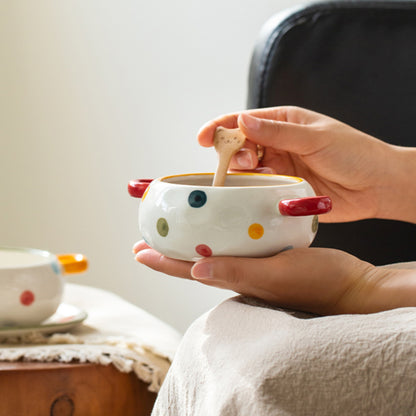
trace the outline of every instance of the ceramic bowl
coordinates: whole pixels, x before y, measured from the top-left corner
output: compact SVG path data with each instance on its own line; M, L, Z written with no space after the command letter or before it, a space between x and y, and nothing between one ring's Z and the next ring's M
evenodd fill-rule
M212 187L213 173L167 176L153 180L145 179L130 181L128 188L130 195L141 199L139 210L139 226L142 236L149 246L169 257L184 260L195 261L203 257L214 256L229 256L262 257L269 256L289 248L309 246L317 232L318 224L318 214L323 214L331 210L331 200L325 196L316 196L310 184L302 178L288 176L245 173L228 174L224 187Z
M0 326L31 325L37 325L54 314L62 300L64 283L63 274L83 272L87 267L87 262L84 256L80 254L67 254L55 255L49 252L35 249L22 248L0 247Z

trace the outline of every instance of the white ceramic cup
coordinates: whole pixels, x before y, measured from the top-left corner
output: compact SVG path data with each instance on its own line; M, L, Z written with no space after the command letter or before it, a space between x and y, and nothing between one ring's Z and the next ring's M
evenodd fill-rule
M224 187L212 187L213 174L207 174L188 174L163 177L153 180L145 179L130 181L128 188L130 195L142 199L139 209L139 226L142 236L149 246L169 257L184 260L195 261L203 257L220 256L266 257L290 248L310 246L318 229L318 215L328 212L331 208L331 201L329 197L316 195L308 182L301 178L288 176L247 173L228 174Z
M49 252L35 249L23 248L0 247L0 326L25 326L38 324L54 314L62 300L64 284L63 274L83 272L87 267L87 261L82 254L67 254L55 255Z

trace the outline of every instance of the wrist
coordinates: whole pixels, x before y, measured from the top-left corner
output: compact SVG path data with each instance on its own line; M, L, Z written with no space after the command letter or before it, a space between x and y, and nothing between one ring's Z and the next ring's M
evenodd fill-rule
M416 307L416 269L398 269L387 266L374 266L368 263L362 262L361 267L358 267L359 273L352 281L347 290L340 301L337 305L338 313L353 313L364 314L375 313L387 310L404 307Z
M416 223L416 182L414 178L416 177L416 148L388 145L388 149L385 166L381 173L382 176L379 183L379 210L376 218L397 220Z
M404 307L416 307L416 269L393 269L386 267L376 267L373 275L369 281L369 286L372 290L368 292L368 296L366 302L367 313L377 312L387 310Z

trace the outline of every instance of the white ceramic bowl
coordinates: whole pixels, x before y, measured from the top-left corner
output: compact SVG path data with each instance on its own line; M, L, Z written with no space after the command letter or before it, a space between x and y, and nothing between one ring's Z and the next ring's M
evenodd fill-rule
M53 315L61 302L64 284L63 274L83 272L87 267L87 262L84 256L79 254L68 254L56 255L42 250L22 248L0 247L0 326L31 325L36 325Z
M213 174L188 174L163 177L155 180L140 180L130 181L128 189L131 196L143 198L139 210L139 227L144 240L154 249L171 258L194 261L202 257L212 256L230 256L263 257L272 255L289 248L309 246L317 232L319 215L331 210L331 200L326 196L316 197L312 188L305 180L295 177L247 173L229 174L224 187L212 187Z

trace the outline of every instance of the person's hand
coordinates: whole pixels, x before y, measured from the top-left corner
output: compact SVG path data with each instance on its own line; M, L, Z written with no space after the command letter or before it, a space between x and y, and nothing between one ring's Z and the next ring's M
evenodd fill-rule
M215 129L219 126L230 128L239 127L248 139L243 150L236 154L231 163L231 168L235 170L256 170L305 178L312 186L317 194L330 196L333 202L333 210L322 217L322 222L341 222L372 218L397 219L407 221L416 222L416 210L410 202L409 191L416 199L416 185L410 183L410 179L416 172L415 148L411 156L402 148L388 144L329 117L297 107L275 107L225 115L208 123L199 131L198 138L200 144L207 147L212 146ZM264 156L259 165L257 158L256 145L265 146Z
M405 306L416 306L416 274L414 270L398 270L376 267L339 250L318 248L292 249L267 258L212 257L203 259L195 263L170 259L150 248L144 241L139 241L133 248L137 261L153 269L173 276L195 280L207 285L231 290L241 294L262 299L278 306L322 314L361 313L370 313Z

